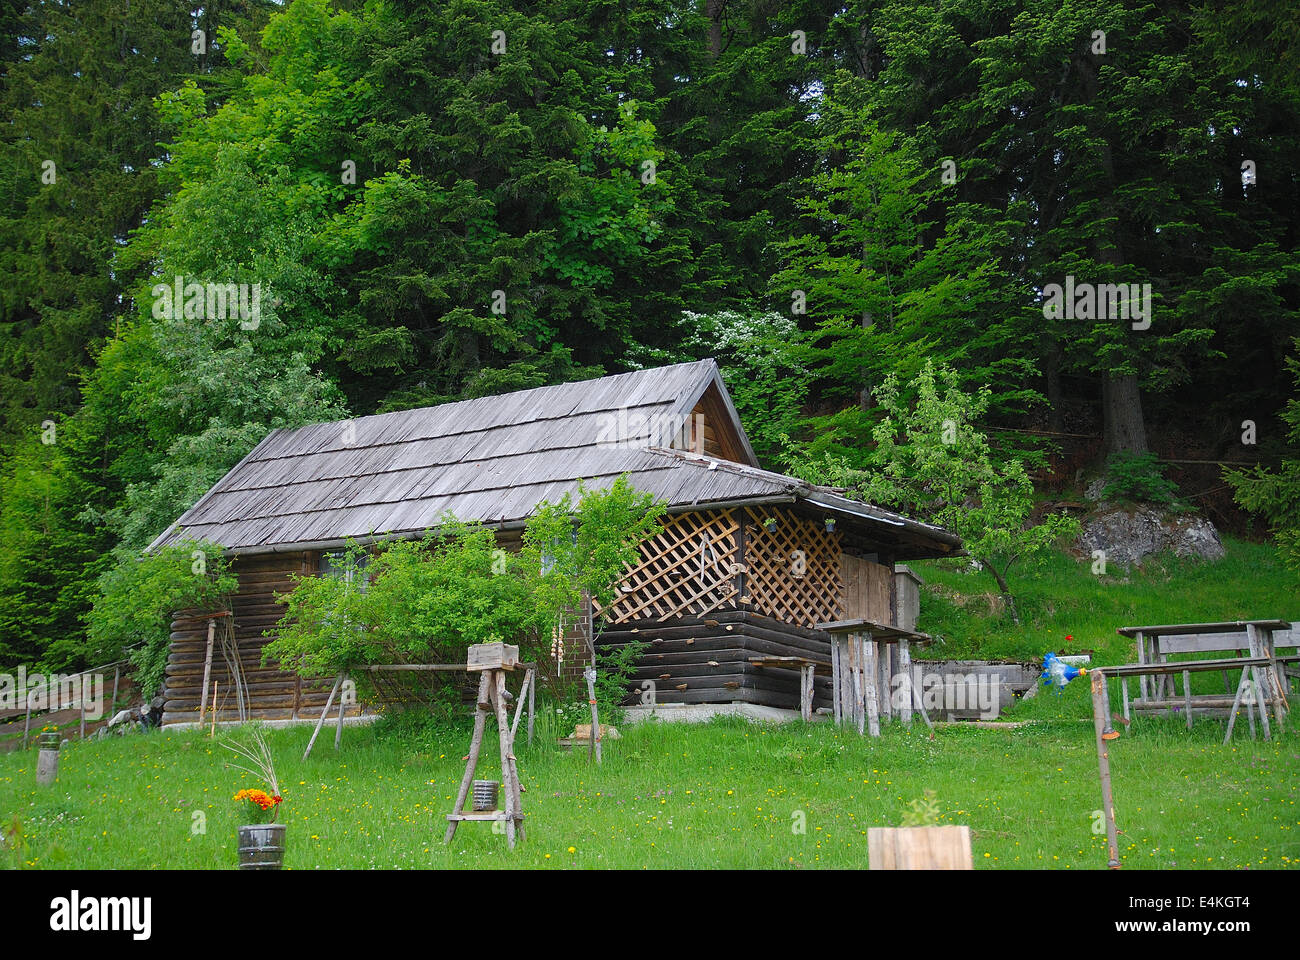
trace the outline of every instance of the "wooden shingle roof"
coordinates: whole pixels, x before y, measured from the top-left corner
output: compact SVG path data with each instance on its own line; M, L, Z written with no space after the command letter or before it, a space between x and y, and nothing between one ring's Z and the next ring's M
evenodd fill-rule
M869 511L882 522L941 535L945 554L957 538L759 467L713 360L706 360L381 415L273 431L150 546L150 550L183 539L208 539L236 554L333 547L349 540L366 541L423 534L447 516L511 527L521 525L541 502L576 493L580 479L590 488L604 487L626 472L632 485L665 501L671 510L739 501L758 503L831 498L818 506L836 513L849 504L855 517ZM672 432L708 393L726 422L710 425L728 435L741 463L669 449Z

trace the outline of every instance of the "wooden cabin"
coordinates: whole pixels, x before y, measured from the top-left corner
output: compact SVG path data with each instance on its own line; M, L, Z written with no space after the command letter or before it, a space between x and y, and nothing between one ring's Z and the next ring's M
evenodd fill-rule
M621 474L668 505L661 529L641 546L641 561L626 574L615 603L596 614L597 646L646 641L633 688L653 680L657 704L746 702L793 709L799 702L799 672L751 666L751 657L829 655L829 638L814 625L858 616L898 624L895 564L960 552L956 535L837 494L834 490L761 469L714 362L705 360L405 411L272 432L151 545L151 549L185 538L215 540L233 556L240 589L221 628L230 632L244 676L249 717L272 719L316 717L327 691L292 674L260 665L264 634L283 614L273 595L292 589L292 574L329 573L331 555L349 543L422 536L446 514L494 526L507 547L540 502L611 482ZM181 611L173 621L163 723L197 721L210 622L195 611ZM577 664L586 658L586 638L572 634L556 646L556 658ZM217 656L208 668L219 689L230 684L227 659ZM219 719L236 718L234 702L218 697ZM818 680L818 705L829 703L828 681Z

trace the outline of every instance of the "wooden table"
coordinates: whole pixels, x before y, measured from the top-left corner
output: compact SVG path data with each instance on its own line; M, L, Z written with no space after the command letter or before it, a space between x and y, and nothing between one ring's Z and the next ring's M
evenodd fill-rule
M1122 627L1116 633L1135 639L1139 664L1167 663L1170 653L1201 653L1219 651L1236 651L1240 660L1243 650L1247 658L1265 657L1270 661L1264 672L1264 690L1280 722L1286 708L1286 684L1276 652L1277 640L1285 646L1295 645L1298 641L1292 639L1290 622L1278 619ZM1139 690L1142 702L1163 700L1167 687L1171 697L1176 689L1171 673L1139 674ZM1225 687L1230 691L1225 670ZM1149 683L1148 676L1154 676L1154 684Z
M816 628L831 635L832 694L835 724L853 723L860 734L880 735L880 717L891 717L891 690L893 676L900 675L906 687L906 707L898 711L904 724L909 726L918 695L912 684L910 646L911 642L928 643L931 638L926 634L864 619L853 619L818 624ZM887 645L882 658L882 645L897 643L897 671L892 670ZM922 708L922 715L929 725L929 718Z

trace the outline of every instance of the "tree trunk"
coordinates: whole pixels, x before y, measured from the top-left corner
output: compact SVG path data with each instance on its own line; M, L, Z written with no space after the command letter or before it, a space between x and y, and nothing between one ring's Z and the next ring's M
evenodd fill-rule
M708 29L708 41L710 54L712 59L718 59L722 50L722 39L721 18L727 0L707 0L706 13L709 22Z
M1147 443L1140 391L1137 378L1135 374L1117 375L1106 374L1103 379L1104 453L1108 456L1118 451L1139 454L1148 452L1149 448Z
M991 564L986 561L980 561L984 567L988 570L998 584L1001 595L1011 616L1013 623L1019 626L1020 622L1015 600L1003 575Z

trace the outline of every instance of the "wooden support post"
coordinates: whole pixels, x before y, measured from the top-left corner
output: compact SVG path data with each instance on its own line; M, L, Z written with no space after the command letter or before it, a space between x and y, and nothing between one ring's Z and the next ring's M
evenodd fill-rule
M840 688L842 684L841 641L837 636L831 637L832 683L832 706L833 722L837 727L841 725L842 721Z
M205 703L208 686L210 682L216 620L210 619L207 626L207 639L201 690L203 691L200 697L200 711L198 721L200 728L205 718Z
M899 671L899 682L902 686L900 702L905 705L901 713L901 718L905 727L910 727L913 716L913 699L911 694L912 676L910 649L910 641L904 638L899 640L898 647Z
M468 796L481 749L486 720L487 711L490 707L490 694L489 690L490 672L485 671L481 674L479 688L476 696L475 719L466 769L459 787L453 810L453 816L462 813ZM444 838L444 843L448 843L453 839L459 820L449 819L448 825Z
M1186 715L1186 725L1188 730L1191 730L1193 725L1192 706L1192 700L1190 688L1190 671L1185 670L1182 675L1184 684L1184 708Z
M533 740L535 711L535 696L536 672L531 672L531 678L528 687L528 710L527 733L527 742L530 746Z
M339 701L339 706L336 729L335 746L336 751L340 750L345 708L346 696L340 692Z
M1255 686L1255 702L1258 707L1264 739L1271 740L1271 731L1267 708L1268 692L1268 687L1265 681L1261 679L1261 673L1258 667L1252 667L1252 674Z
M920 714L923 720L930 731L932 740L934 735L934 727L923 704L920 691L914 681L909 671L908 682L911 693L913 704Z
M505 795L505 824L508 847L513 850L516 840L516 794L511 775L511 747L509 735L509 720L505 700L505 670L492 670L491 674L493 682L491 684L495 716L498 724L500 753L502 774L502 785Z
M600 763L602 758L601 739L597 703L595 695L595 683L596 673L593 665L583 672L586 680L588 693L592 727L589 742L589 762L594 754L595 762Z
M881 731L878 698L878 675L879 645L868 632L865 640L859 639L864 648L866 673L868 680L866 694L866 716L868 732L872 737L879 737Z
M32 704L32 690L28 689L25 696L26 706L26 712L22 745L24 750L27 749L29 738Z
M1238 711L1241 705L1245 689L1247 688L1249 672L1247 668L1243 668L1229 716L1225 737L1223 742L1225 746L1230 742Z
M1121 683L1123 703L1123 714L1125 721L1131 722L1130 703L1130 698L1128 682L1128 677L1126 676L1121 678Z
M1113 800L1107 742L1104 738L1105 722L1105 680L1103 672L1095 671L1091 674L1091 687L1093 706L1095 736L1103 803L1103 813L1106 825L1108 848L1108 866L1112 869L1119 869L1117 834Z
M1148 659L1146 653L1146 641L1143 631L1136 631L1135 636L1138 660L1139 665L1148 663ZM1150 699L1149 692L1148 679L1146 675L1139 675L1139 695L1142 700L1146 701Z
M215 726L217 719L217 693L219 685L219 681L213 680L213 692L211 718L210 738L215 737Z
M812 717L814 686L814 678L815 664L805 664L800 666L800 701L801 719L805 722L812 722Z
M533 669L530 668L526 671L523 683L517 700L514 718L510 728L510 737L512 745L516 737L518 726L524 711L526 699L526 694L529 688L533 674Z
M311 751L323 725L337 693L342 683L344 674L339 674L328 697L319 719L303 755L303 760L306 760Z
M116 712L116 705L119 687L120 671L120 665L115 668L115 672L112 697L109 714L109 720Z
M1103 735L1105 739L1110 740L1114 739L1118 736L1113 729L1112 720L1110 713L1109 694L1108 685L1103 674L1101 685L1101 692L1104 715L1104 724Z

